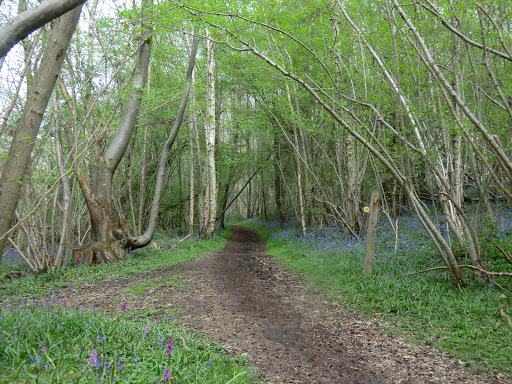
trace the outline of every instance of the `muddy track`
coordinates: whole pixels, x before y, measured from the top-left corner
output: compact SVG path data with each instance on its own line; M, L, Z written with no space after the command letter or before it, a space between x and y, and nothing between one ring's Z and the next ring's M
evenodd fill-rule
M235 355L247 354L251 365L257 367L264 378L271 383L507 383L505 376L486 373L476 369L464 368L464 362L454 359L430 346L406 344L403 336L385 334L384 328L390 326L373 319L367 319L327 301L323 295L316 293L297 277L289 273L271 256L265 254L265 244L253 230L239 226L231 226L232 233L224 250L168 269L143 274L114 282L94 284L87 288L87 305L96 309L108 309L112 302L128 301L130 307L161 309L162 315L170 308L181 308L180 318L185 326L203 333L227 347ZM181 283L174 286L158 287L151 291L143 298L122 293L122 288L155 278L166 279L173 275L182 275Z

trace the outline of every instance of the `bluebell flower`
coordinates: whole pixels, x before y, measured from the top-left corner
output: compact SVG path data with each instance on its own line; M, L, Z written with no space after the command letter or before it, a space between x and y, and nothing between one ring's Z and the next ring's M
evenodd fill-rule
M88 365L92 367L98 366L97 365L99 359L97 355L97 351L95 349L90 352L89 362Z
M165 352L166 356L171 356L173 352L174 347L173 346L173 342L172 337L169 337L168 342L167 340L166 350Z

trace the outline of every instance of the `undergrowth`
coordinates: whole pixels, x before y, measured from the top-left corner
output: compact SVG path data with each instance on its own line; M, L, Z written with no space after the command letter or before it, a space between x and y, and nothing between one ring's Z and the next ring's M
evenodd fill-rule
M59 298L59 289L66 289L70 292L75 292L86 283L102 280L109 281L143 272L166 268L217 250L224 246L227 233L208 241L188 240L182 243L179 248L167 252L148 248L131 254L124 260L117 263L97 265L93 268L86 266L68 268L44 274L3 281L0 286L0 340L0 383L165 383L254 383L258 380L255 371L248 366L246 357L231 357L223 347L217 344L205 342L202 336L188 333L177 327L170 317L158 322L153 322L141 315L134 319L133 314L120 305L119 312L97 313L86 311L81 307L79 298L71 304ZM175 280L164 281L157 284L175 284L179 282L179 276ZM142 292L146 286L137 286Z
M40 297L47 295L52 291L67 288L70 282L76 288L82 287L87 283L98 281L110 281L136 274L170 267L215 251L224 247L228 234L224 233L207 241L196 238L183 241L177 248L167 251L163 251L149 247L132 252L124 259L115 263L100 264L91 268L87 265L75 266L51 271L37 275L28 274L24 277L0 282L0 302L4 301L13 297L17 298ZM155 242L163 244L169 240L159 236ZM16 269L24 268L23 264L14 265ZM12 264L8 263L2 268L13 268Z
M256 378L255 372L245 365L245 359L232 359L222 346L215 344L205 343L201 338L168 324L166 320L156 324L143 320L135 321L126 319L124 314L110 315L88 312L76 307L65 308L56 295L52 295L42 307L31 303L15 310L0 309L0 383L156 383L254 383Z
M379 225L376 244L374 269L371 278L364 278L363 269L366 243L362 240L344 237L339 229L331 228L310 231L305 237L298 228L289 226L282 230L274 223L251 220L242 224L256 229L266 241L269 253L276 256L290 269L301 274L318 289L326 293L346 307L364 312L369 316L379 316L388 320L396 326L388 332L403 333L411 342L433 344L470 364L492 371L500 371L507 375L512 375L512 328L499 312L501 308L512 318L512 299L508 293L498 288L497 283L511 291L511 280L506 278L480 282L467 271L465 287L455 287L447 272L439 270L413 275L409 273L443 265L418 222L412 218L402 218L396 253L394 235L385 221ZM493 254L486 254L484 261L489 269L512 272L512 267Z

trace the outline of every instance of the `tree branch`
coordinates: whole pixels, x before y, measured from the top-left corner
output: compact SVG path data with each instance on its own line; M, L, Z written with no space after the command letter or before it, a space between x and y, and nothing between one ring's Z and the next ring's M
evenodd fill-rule
M47 0L42 3L22 13L8 21L0 30L0 57L4 57L14 45L28 36L32 32L52 20L83 4L87 0Z

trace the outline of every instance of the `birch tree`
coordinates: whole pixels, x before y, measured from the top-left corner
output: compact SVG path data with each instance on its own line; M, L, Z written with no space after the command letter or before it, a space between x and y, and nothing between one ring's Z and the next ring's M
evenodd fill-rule
M205 119L206 155L206 197L204 203L204 216L203 218L205 222L203 235L207 238L212 237L215 231L217 198L216 166L215 161L216 121L215 120L216 113L215 72L214 43L210 38L210 35L207 31L207 107Z

